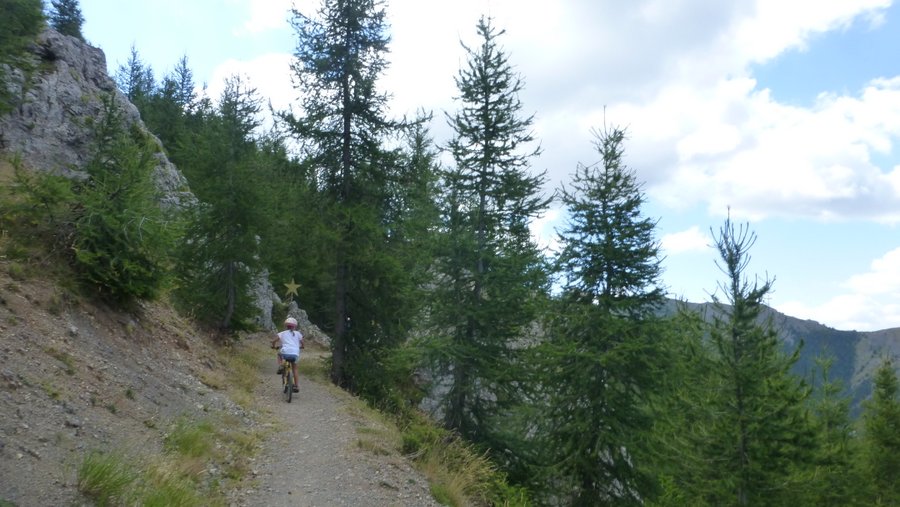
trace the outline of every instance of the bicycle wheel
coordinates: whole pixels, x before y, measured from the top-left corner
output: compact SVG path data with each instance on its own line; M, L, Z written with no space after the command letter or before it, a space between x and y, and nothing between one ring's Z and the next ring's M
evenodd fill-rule
M291 402L293 393L293 389L292 372L289 371L286 376L285 388L285 392L286 400L289 404Z

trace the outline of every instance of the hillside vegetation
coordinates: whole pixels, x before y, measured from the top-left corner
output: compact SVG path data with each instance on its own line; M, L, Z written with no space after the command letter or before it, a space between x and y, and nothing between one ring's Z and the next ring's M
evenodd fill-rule
M211 98L195 86L187 56L162 78L143 62L137 49L111 79L103 53L82 40L78 1L54 2L46 18L39 0L15 0L16 37L0 40L4 111L0 120L5 162L0 209L3 357L3 479L12 499L29 498L24 488L43 482L49 504L82 496L98 503L148 503L122 495L170 491L161 504L222 501L243 476L259 435L243 379L260 379L240 346L250 333L272 328L300 304L329 337L325 376L331 384L381 410L400 433L393 447L364 442L375 454L413 458L429 474L433 499L452 505L887 505L900 503L900 446L894 428L900 414L893 332L867 334L837 331L778 315L764 305L775 280L757 276L749 255L758 239L750 226L727 219L713 230L723 280L712 280L708 313L691 304L668 312L656 218L644 216L645 197L637 173L625 164L628 132L611 124L594 131L598 163L577 164L567 184L545 196L546 175L530 167L541 146L520 95L524 82L502 45L503 30L485 15L473 25L477 43L460 47L467 60L456 77L456 110L445 114L451 138L439 148L428 131L430 117L390 119L380 83L390 43L383 2L323 0L315 15L294 10L296 108L272 112L277 129L264 130L265 99L241 76L229 77L220 96ZM544 252L531 236L530 226L555 199L566 209L557 252ZM385 490L426 498L389 480Z

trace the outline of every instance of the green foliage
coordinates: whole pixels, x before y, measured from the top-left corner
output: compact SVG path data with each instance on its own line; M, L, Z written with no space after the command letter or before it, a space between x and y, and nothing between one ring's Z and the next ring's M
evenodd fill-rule
M622 163L624 131L615 128L598 134L597 148L603 161L595 166L578 166L570 188L560 191L569 216L568 226L559 234L561 249L558 261L565 283L549 323L550 338L539 346L534 360L540 369L540 396L547 404L537 434L544 451L538 462L551 463L542 474L529 473L537 491L570 491L562 496L573 505L589 505L601 498L604 504L636 504L650 495L650 477L639 468L646 456L651 419L647 409L650 396L667 373L662 368L665 361L660 345L661 330L653 317L664 299L659 284L659 252L652 233L656 223L639 215L644 199L632 173Z
M431 281L430 266L434 249L434 230L439 216L434 197L437 191L437 153L424 125L424 116L412 124L406 139L407 147L399 156L392 179L387 184L389 197L382 221L386 224L380 252L365 251L367 258L354 256L353 266L367 266L364 293L368 296L372 309L381 308L379 319L370 326L351 325L348 335L354 338L354 346L347 358L354 375L353 385L359 393L379 405L401 413L417 404L423 393L412 381L412 373L418 365L419 352L403 342L410 329L415 327L424 307L423 287Z
M654 238L655 221L641 216L641 207L646 201L633 172L626 167L622 159L624 153L625 131L617 127L595 132L597 149L602 161L590 166L579 164L568 188L560 189L561 199L569 214L568 225L559 235L562 249L557 261L565 281L565 298L587 305L598 305L600 311L615 315L640 317L656 311L663 301L664 291L660 286L659 277L661 273L659 247Z
M115 74L114 78L120 90L143 114L146 109L146 102L154 91L155 85L155 81L151 67L143 62L136 47L132 44L130 55L128 60L125 65L120 65Z
M443 504L457 506L472 505L523 506L532 505L526 489L510 484L505 474L499 470L488 454L479 451L477 447L450 431L436 426L421 415L411 414L402 435L402 452L412 456L429 479L432 496Z
M167 252L172 239L157 197L151 173L155 164L155 145L135 128L126 128L113 97L104 98L104 111L98 123L96 132L97 146L85 169L90 177L77 190L79 204L73 243L76 271L81 281L94 290L97 295L111 302L127 305L137 299L153 298L158 294L166 280Z
M9 231L15 240L6 249L8 255L31 261L41 258L47 254L67 258L74 228L73 221L76 199L70 179L49 173L33 173L24 169L19 158L15 157L11 161L14 171L12 184L0 189L0 228ZM13 253L14 249L23 249L20 255Z
M694 450L674 478L686 495L708 505L781 505L795 502L802 491L797 481L804 475L796 472L811 462L816 443L813 429L805 404L810 392L800 379L790 373L791 366L796 362L799 350L788 356L782 352L782 343L772 325L759 320L764 298L771 289L771 281L750 283L744 272L749 262L748 252L757 238L744 225L737 229L728 218L715 240L722 262L720 268L727 279L719 286L727 299L727 306L715 295L716 312L708 329L710 346L694 356L694 371L702 372L694 385L686 386L684 409L693 414L680 429L680 435Z
M61 34L76 37L81 40L85 40L81 31L84 20L79 4L78 0L51 0L51 4L52 8L50 12L49 19L51 26Z
M94 451L87 454L78 466L77 473L77 484L79 492L99 506L118 505L135 505L164 507L171 506L197 507L220 504L215 494L205 494L191 478L177 469L177 461L173 462L162 461L158 463L147 465L127 456L111 453L102 453Z
M434 425L429 421L413 418L410 422L404 429L402 436L401 452L407 455L416 455L424 452L436 446L440 446L449 435L447 431Z
M799 479L807 499L806 503L819 506L835 506L864 505L860 486L863 482L856 466L858 459L858 447L854 434L854 427L850 415L850 401L841 382L831 377L831 370L834 360L833 356L817 358L818 371L811 404L817 443L811 466L799 468L799 472L809 474Z
M194 89L193 75L185 56L180 59L171 73L165 76L159 88L153 88L152 75L145 77L149 82L134 85L144 87L139 91L135 89L130 93L143 96L136 102L146 127L155 134L167 151L169 159L178 167L185 158L183 151L191 149L187 141L197 99ZM137 76L143 74L144 70L120 69L118 77L123 81L122 86L129 86L123 82L140 81L136 78L127 77L133 74ZM142 65L139 61L137 55L132 55L132 65Z
M292 67L301 98L300 117L288 112L279 115L291 133L301 144L306 166L314 170L316 198L312 202L319 224L312 227L315 253L321 252L319 270L330 269L327 278L310 271L307 282L321 294L329 293L333 304L319 315L332 339L332 382L355 391L382 391L384 383L372 385L355 377L363 366L379 367L366 356L403 342L416 308L415 285L411 276L421 270L409 269L408 262L414 258L400 222L408 211L396 205L408 203L409 188L419 188L402 184L409 174L398 151L384 148L385 143L404 126L385 118L388 96L378 90L377 81L385 67L388 38L383 1L375 0L324 1L314 17L294 9L292 23L297 35L296 59Z
M870 497L873 505L900 505L900 483L897 479L900 475L900 396L900 383L891 361L883 360L875 373L872 397L864 403L863 421L862 460L864 479L870 486Z
M21 68L29 68L30 64L26 63L27 48L37 37L44 24L42 0L3 0L3 14L0 18L0 64L5 64ZM6 86L8 70L0 65L0 95L0 117L12 109L14 97L11 90Z
M166 436L165 441L166 448L188 457L207 457L215 445L215 429L209 421L193 422L183 418L176 421L175 425Z
M527 337L548 289L545 261L531 238L527 223L545 210L548 202L538 195L545 176L528 174L529 161L539 150L529 150L531 117L520 117L521 105L518 96L522 84L496 42L500 33L484 17L476 25L481 44L474 49L466 48L469 60L456 79L461 101L459 113L447 118L455 134L449 145L456 167L442 172L441 234L437 241L428 311L427 357L440 375L449 375L450 386L445 402L445 423L467 438L498 448L506 446L501 419L511 415L520 391L516 342Z
M190 139L192 155L185 157L182 168L195 194L203 203L187 213L186 238L179 251L178 282L175 293L181 304L203 323L225 330L247 329L254 311L250 297L250 284L260 265L258 231L265 228L265 198L257 181L260 159L253 133L258 124L259 100L255 91L236 77L227 82L217 110L202 109L203 121Z

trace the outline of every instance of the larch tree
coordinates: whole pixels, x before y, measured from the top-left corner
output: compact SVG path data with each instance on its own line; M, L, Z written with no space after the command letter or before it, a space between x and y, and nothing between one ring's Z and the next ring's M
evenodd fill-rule
M185 138L189 136L188 122L197 102L196 92L194 88L192 72L188 66L186 55L179 60L173 71L164 77L160 86L150 91L141 103L141 116L145 124L160 140L167 151L169 159L176 165L180 164L180 151L185 145Z
M191 212L191 220L186 228L188 241L183 242L179 275L180 286L176 292L181 302L203 322L225 332L246 328L253 313L249 290L251 281L259 268L259 244L256 232L265 227L265 199L261 192L258 177L259 156L255 131L260 124L260 97L240 77L232 76L228 80L216 107L200 111L203 121L190 140L192 156L185 156L182 169L200 203Z
M559 191L569 219L559 235L560 252L556 260L563 280L556 311L551 313L549 338L541 345L538 363L545 371L540 379L547 408L544 423L545 449L549 450L543 479L545 486L562 484L571 505L639 505L646 497L651 480L638 467L651 422L647 409L648 397L659 379L662 360L655 315L664 301L661 274L659 246L654 236L656 221L641 215L645 198L634 173L623 163L625 131L615 127L595 132L599 163L578 166L568 188Z
M143 113L146 102L153 93L155 88L155 79L153 73L152 67L146 64L141 58L136 46L132 45L129 58L126 64L119 66L115 74L114 78L120 90L129 100L133 104Z
M355 390L361 387L354 375L367 373L364 366L352 368L349 363L359 361L371 365L370 356L378 349L401 339L402 330L396 328L393 312L403 310L392 298L401 292L390 289L393 284L403 285L385 242L389 227L386 214L391 200L390 184L397 176L398 152L384 148L386 140L399 132L403 125L386 117L388 95L379 91L377 81L386 68L389 38L383 1L377 0L324 0L315 17L294 8L292 22L298 39L292 69L300 99L297 111L279 115L303 147L305 156L316 172L320 191L323 195L322 216L332 233L322 239L329 242L329 259L323 265L333 266L332 354L331 379L335 384Z
M151 299L158 295L167 280L169 261L168 251L172 243L171 229L167 227L167 218L159 205L158 192L153 182L157 145L146 133L124 121L122 110L111 94L103 98L103 110L95 125L95 147L85 169L90 177L77 185L76 192L78 204L71 247L75 257L76 271L80 280L92 287L97 295L111 302L125 306L141 299Z
M476 26L480 44L472 48L463 45L469 59L456 78L459 110L447 116L453 135L448 147L455 166L442 172L443 187L441 236L433 270L435 277L429 310L430 334L426 344L433 365L449 385L444 402L444 423L469 438L497 448L504 445L496 439L502 429L492 419L504 416L520 390L515 354L529 334L548 284L545 261L531 237L528 224L545 210L549 201L540 195L544 174L530 175L530 162L538 153L531 130L533 116L523 116L519 94L523 85L497 40L504 32L494 28L488 18L481 17Z
M891 360L883 360L875 373L872 397L864 403L862 452L863 476L870 486L871 505L900 505L900 438L900 385Z
M84 41L82 31L82 27L84 19L78 0L51 0L51 8L49 16L49 20L52 27L62 34L72 36Z
M834 356L816 358L818 374L813 378L818 381L814 386L811 406L818 443L811 467L800 467L801 471L806 473L806 477L801 478L807 492L808 501L804 503L825 507L834 507L854 505L861 505L862 479L857 469L857 448L853 421L850 414L850 400L846 394L843 382L834 378L831 372Z
M695 401L698 410L710 416L691 429L701 456L702 471L685 469L685 473L695 473L692 487L710 505L778 505L788 503L799 490L791 479L794 468L810 462L815 442L806 402L811 390L790 371L799 354L799 347L791 354L784 353L782 341L772 323L762 317L764 299L772 287L772 280L749 279L745 272L750 260L749 251L757 239L747 225L735 226L729 216L714 239L721 259L718 265L726 279L718 285L726 301L714 294L713 301L716 310L709 328L710 355L703 389L694 391L703 397Z

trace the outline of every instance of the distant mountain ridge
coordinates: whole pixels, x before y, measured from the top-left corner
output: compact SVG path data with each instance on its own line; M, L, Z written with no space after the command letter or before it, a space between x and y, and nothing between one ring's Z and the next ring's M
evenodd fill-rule
M841 380L851 399L854 414L858 412L861 401L869 397L871 390L871 379L882 358L887 357L893 359L895 367L900 367L900 327L870 332L838 330L814 321L792 317L766 306L760 318L764 321L771 320L783 341L787 351L792 351L802 343L799 360L794 367L794 372L809 381L817 374L816 358L831 356L834 360L831 371L831 379ZM665 313L672 314L682 305L693 311L699 312L709 318L716 312L713 303L692 303L669 299L665 309Z

